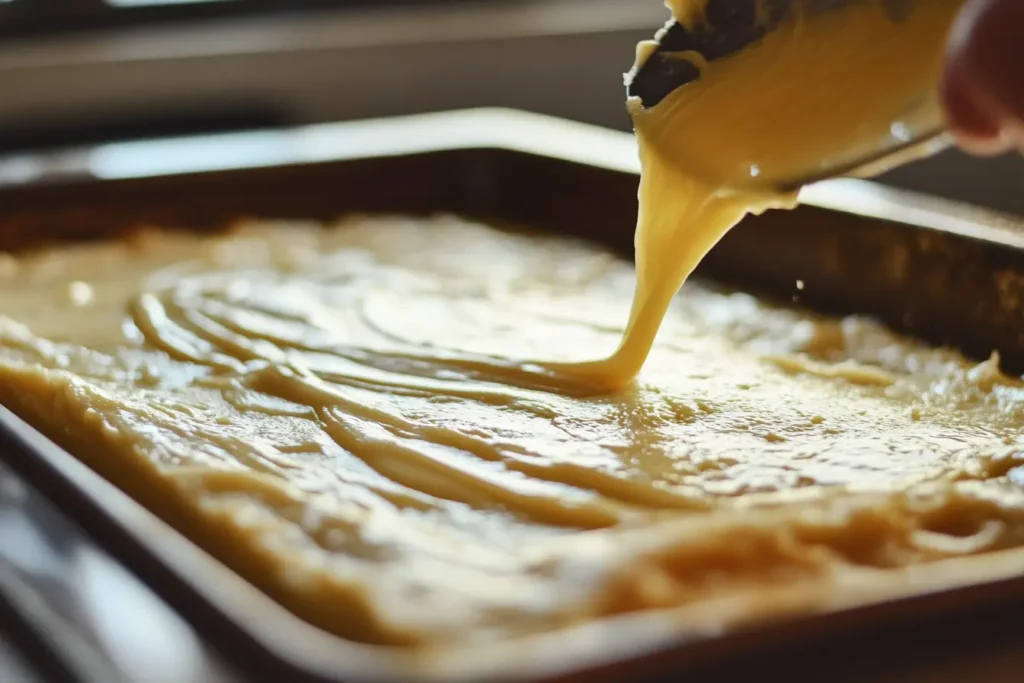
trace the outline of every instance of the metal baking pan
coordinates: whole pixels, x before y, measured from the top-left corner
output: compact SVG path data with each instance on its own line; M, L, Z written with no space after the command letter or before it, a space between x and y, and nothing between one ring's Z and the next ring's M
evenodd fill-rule
M186 619L206 642L254 679L281 681L513 681L692 680L822 680L884 680L921 663L936 664L984 646L1013 648L1024 634L1024 551L1010 551L955 586L836 612L722 634L694 634L653 615L639 614L515 642L421 654L346 642L303 623L12 414L0 408L0 461L46 495L87 534ZM405 118L318 126L283 132L262 132L132 143L0 160L0 249L19 250L50 243L115 237L143 224L213 230L244 217L329 219L348 212L451 213L582 236L629 254L636 211L637 158L629 135L523 113L479 110ZM801 304L824 312L870 314L903 331L981 358L998 349L1009 369L1024 370L1024 221L858 181L840 181L807 189L802 207L746 220L715 250L698 271L702 277L786 301L798 296Z

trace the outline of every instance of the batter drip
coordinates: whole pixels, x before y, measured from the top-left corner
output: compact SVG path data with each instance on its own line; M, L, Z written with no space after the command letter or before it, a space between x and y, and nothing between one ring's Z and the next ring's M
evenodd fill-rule
M693 53L677 54L700 68L702 78L677 90L652 109L645 109L637 98L629 103L639 145L642 169L636 239L637 286L627 331L617 351L606 360L557 369L567 376L584 378L597 388L618 388L635 378L650 351L664 313L683 283L713 246L746 215L796 206L796 193L779 193L775 188L781 182L862 158L907 131L937 127L935 97L945 37L962 0L904 3L879 0L843 3L793 0L790 20L768 34L757 47L710 63ZM703 21L706 0L668 0L676 21L692 30ZM637 70L656 46L642 42L637 51Z

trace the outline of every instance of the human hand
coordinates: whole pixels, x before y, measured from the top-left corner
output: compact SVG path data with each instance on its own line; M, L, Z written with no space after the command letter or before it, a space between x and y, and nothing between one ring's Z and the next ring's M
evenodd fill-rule
M1024 151L1024 0L968 0L953 29L948 48L948 59L942 81L942 95L950 127L961 147L970 153L988 155L999 154L1015 148Z

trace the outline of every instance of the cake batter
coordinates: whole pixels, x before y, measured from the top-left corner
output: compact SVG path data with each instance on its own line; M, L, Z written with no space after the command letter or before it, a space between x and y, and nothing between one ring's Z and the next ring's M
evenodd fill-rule
M695 53L678 54L678 59L690 61L700 68L701 78L677 90L649 110L635 97L629 104L639 144L642 168L636 238L637 286L629 324L621 344L611 358L562 371L587 378L599 387L622 387L637 374L652 347L662 316L683 283L713 246L745 216L774 208L793 208L798 194L777 192L777 182L805 176L817 168L832 168L866 155L897 134L897 125L910 130L927 130L932 116L939 111L936 88L943 63L944 41L962 0L898 3L873 0L844 4L827 11L793 10L793 18L763 38L756 50L747 50L710 63ZM689 29L703 21L706 0L669 0L674 19ZM643 42L637 50L637 70L651 54L654 46ZM899 10L900 21L893 21L890 14Z
M335 634L362 641L398 645L440 645L512 638L613 615L657 608L677 610L681 629L710 629L840 606L969 576L940 562L1019 546L1024 536L1024 495L1017 485L1024 386L998 372L998 359L975 365L956 354L913 344L864 319L826 319L694 285L670 309L660 338L636 382L600 395L549 370L539 360L567 363L606 356L618 346L634 286L634 268L599 249L559 239L507 233L453 219L353 218L338 227L252 223L222 238L149 232L123 242L61 248L6 259L0 272L0 400L295 612Z

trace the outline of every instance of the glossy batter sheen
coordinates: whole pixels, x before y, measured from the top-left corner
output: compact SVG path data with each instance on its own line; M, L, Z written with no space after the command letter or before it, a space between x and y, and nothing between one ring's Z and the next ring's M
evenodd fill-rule
M373 643L450 645L506 639L625 613L672 608L674 629L706 633L752 621L827 609L984 575L994 558L958 564L959 558L1017 547L1024 541L1024 495L1019 487L1024 386L998 372L997 358L976 366L957 355L912 344L865 320L828 320L691 284L669 310L659 341L635 384L598 396L540 364L605 357L618 345L633 292L634 271L628 264L581 243L511 234L444 217L355 219L326 231L319 226L254 224L219 239L153 232L128 241L47 251L0 261L0 400L191 536L297 614L339 635Z
M795 206L796 194L780 194L775 188L866 156L915 131L931 130L942 124L934 96L947 33L962 0L910 2L903 0L793 0L792 19L767 35L757 46L709 63L693 52L676 55L700 67L702 78L675 91L655 107L646 110L637 98L629 103L640 147L642 170L636 238L637 287L626 335L611 358L563 370L602 387L622 387L637 374L648 356L664 312L677 291L707 253L745 214ZM690 29L702 23L706 0L668 0L674 19ZM641 67L656 46L650 42L638 46L636 68ZM760 8L767 14L769 1Z

